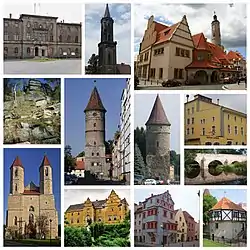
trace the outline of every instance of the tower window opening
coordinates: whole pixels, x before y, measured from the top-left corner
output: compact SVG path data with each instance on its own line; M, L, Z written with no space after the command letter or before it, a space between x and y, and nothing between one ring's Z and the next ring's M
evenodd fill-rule
M45 176L48 176L48 168L46 166L45 171Z
M19 176L18 175L18 169L15 169L15 177Z
M96 127L96 123L94 123L94 127Z
M15 191L17 191L17 184L15 184Z
M157 141L157 147L159 147L159 141Z

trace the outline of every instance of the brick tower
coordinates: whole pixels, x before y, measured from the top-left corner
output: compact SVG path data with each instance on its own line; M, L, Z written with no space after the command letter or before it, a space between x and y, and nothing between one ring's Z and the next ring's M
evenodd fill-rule
M103 105L97 89L98 88L94 87L89 100L87 106L84 111L85 113L85 169L89 170L93 173L100 174L102 173L104 176L108 175L108 170L106 169L105 146L105 116L106 110Z
M160 99L158 94L157 96L154 105L149 118L146 124L146 162L149 169L150 174L152 178L158 178L165 181L169 179L170 167L170 127L171 125L166 115Z
M106 7L104 15L102 19L101 20L101 41L98 45L99 51L99 63L100 73L111 74L115 74L117 70L116 63L117 63L116 56L116 47L117 43L118 42L114 41L113 28L114 21L110 15L108 4L106 4Z

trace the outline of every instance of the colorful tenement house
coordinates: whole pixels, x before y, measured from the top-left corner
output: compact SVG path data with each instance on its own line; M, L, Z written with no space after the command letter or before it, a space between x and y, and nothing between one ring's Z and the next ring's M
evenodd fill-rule
M125 218L129 211L129 206L125 198L121 200L113 189L107 199L101 200L91 201L88 197L85 202L80 204L70 205L68 209L66 210L65 215L67 222L72 226L82 226L80 225L86 226L91 223L98 222L108 224L114 224L122 222Z
M8 198L8 207L6 219L6 237L9 237L8 232L8 228L9 228L15 231L15 235L21 235L25 238L34 238L34 228L35 230L35 237L39 238L54 239L58 237L58 213L55 206L55 201L53 191L52 167L46 155L43 159L39 169L40 175L40 185L38 186L31 181L27 186L24 186L24 167L18 155L13 162L10 169L10 192ZM39 224L44 226L40 227L39 228Z
M203 33L192 35L188 24L186 15L177 23L170 26L154 21L154 17L150 16L140 47L138 58L136 73L140 79L156 80L177 79L182 82L194 80L198 81L203 84L217 83L225 77L241 77L246 76L246 61L240 53L231 51L227 54L221 43L220 23L214 13L212 24L211 22L212 35L211 38L212 42L208 42Z
M166 115L160 99L159 95L157 95L154 105L148 120L146 123L146 163L149 169L150 174L152 178L158 178L162 180L166 181L170 179L170 127L171 125Z
M131 70L130 65L124 64L125 63L117 64L117 58L116 47L117 43L114 39L114 21L110 14L109 7L107 3L104 15L101 20L101 40L99 44L98 45L98 61L99 73L104 74L130 74Z
M211 98L197 94L195 95L193 100L189 100L187 95L187 101L185 104L184 116L185 120L185 144L188 145L246 145L247 141L247 114L222 106L219 102L218 98L216 102L213 102Z
M234 240L236 242L246 242L247 234L247 211L240 206L241 205L236 204L224 196L219 202L217 202L210 211L209 230L210 238L215 241L218 239L224 239L226 242Z
M177 224L175 220L174 202L168 190L162 194L154 195L153 194L144 201L139 203L139 205L135 204L135 242L140 242L154 246L158 246L163 244L166 245L177 242Z

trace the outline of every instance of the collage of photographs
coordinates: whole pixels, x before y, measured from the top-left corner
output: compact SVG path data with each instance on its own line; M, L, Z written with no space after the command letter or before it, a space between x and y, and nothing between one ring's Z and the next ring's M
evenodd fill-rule
M247 248L247 174L247 129L247 14L250 6L247 2L217 3L196 3L155 0L150 2L133 0L66 1L4 0L1 4L2 31L0 35L2 46L0 50L2 79L0 105L1 146L0 158L2 163L0 196L2 207L0 215L0 247L117 247L192 248L234 247Z

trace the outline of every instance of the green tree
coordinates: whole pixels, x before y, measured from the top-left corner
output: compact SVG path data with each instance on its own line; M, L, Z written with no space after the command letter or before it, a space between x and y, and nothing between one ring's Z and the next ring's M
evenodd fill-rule
M143 175L145 177L147 174L146 167L142 156L139 148L137 143L135 143L134 148L134 174Z
M143 127L139 128L138 126L134 131L134 143L138 143L137 144L141 152L144 162L146 162L146 132Z
M209 216L209 212L213 206L217 203L217 199L211 195L204 195L203 198L203 224L204 222L206 226L207 225L209 221L210 217Z
M99 72L98 66L99 60L99 56L95 54L92 54L89 60L88 59L88 64L85 68L85 73L88 74L98 74Z
M105 141L105 148L106 154L112 154L113 148L113 140L107 140L109 141Z
M85 151L80 152L77 156L78 157L84 157L85 155Z
M92 246L91 232L86 229L87 228L81 227L74 227L68 226L64 228L64 241L65 247L85 247L83 246L88 247Z
M71 152L72 150L71 146L67 145L66 144L64 151L64 170L65 172L69 172L73 169L74 169L76 165L76 161L75 160L72 156Z

